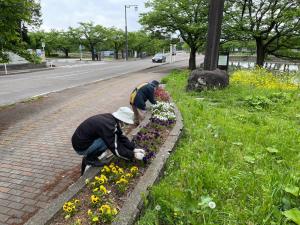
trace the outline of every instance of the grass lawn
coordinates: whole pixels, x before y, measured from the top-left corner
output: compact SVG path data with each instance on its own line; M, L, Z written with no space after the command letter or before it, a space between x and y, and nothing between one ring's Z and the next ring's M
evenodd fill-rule
M277 80L267 76L263 81L259 78L261 71L253 71L254 77L242 75L248 71L237 73L235 82L231 82L230 86L223 90L207 91L199 93L185 91L188 76L188 72L174 72L164 79L167 83L166 87L183 115L184 121L184 133L175 151L169 158L164 176L158 184L152 187L149 198L145 200L146 208L137 224L142 225L162 224L166 225L189 224L199 225L204 224L244 225L281 224L294 224L292 220L300 224L300 199L299 195L300 175L300 90L288 84L276 85ZM249 79L248 84L244 79Z

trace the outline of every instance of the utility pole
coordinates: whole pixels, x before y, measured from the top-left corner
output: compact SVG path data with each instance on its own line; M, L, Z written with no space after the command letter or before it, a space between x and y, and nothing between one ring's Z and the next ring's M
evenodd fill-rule
M208 33L207 44L204 62L204 69L207 70L214 70L217 68L218 60L219 45L220 41L221 29L223 15L224 3L225 0L210 0L208 28Z
M127 22L127 8L134 7L136 12L138 9L138 5L126 5L124 6L125 8L125 36L126 40L125 47L125 60L128 61L128 37Z

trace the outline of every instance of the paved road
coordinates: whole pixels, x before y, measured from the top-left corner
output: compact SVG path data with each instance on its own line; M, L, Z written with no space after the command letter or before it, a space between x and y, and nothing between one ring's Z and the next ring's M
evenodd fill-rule
M83 64L64 66L51 70L38 72L14 75L6 76L0 76L0 106L14 103L26 99L51 92L58 91L105 79L118 76L125 75L129 73L135 72L154 66L161 65L159 64L153 64L150 58L141 60L124 62L102 62L90 64ZM178 53L175 60L184 60L187 64L189 55L184 53Z

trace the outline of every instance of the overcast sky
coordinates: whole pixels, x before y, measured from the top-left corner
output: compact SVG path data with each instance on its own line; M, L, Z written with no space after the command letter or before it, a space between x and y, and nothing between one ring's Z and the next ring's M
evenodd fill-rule
M111 27L113 26L124 30L125 24L125 18L124 5L135 4L139 6L139 10L135 12L134 7L127 9L128 31L134 31L139 30L142 26L138 23L139 17L139 13L145 12L144 4L147 0L41 0L42 14L43 23L41 29L48 31L51 29L67 29L69 26L76 27L78 26L78 22L87 22L91 21L97 24L100 24L106 27Z

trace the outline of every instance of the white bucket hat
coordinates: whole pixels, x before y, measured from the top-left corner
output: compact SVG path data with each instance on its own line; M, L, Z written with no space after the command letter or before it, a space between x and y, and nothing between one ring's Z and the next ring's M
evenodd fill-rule
M130 108L126 107L120 107L116 112L112 113L112 114L115 118L128 124L134 124L134 122L133 117L134 119L134 114L132 110Z

